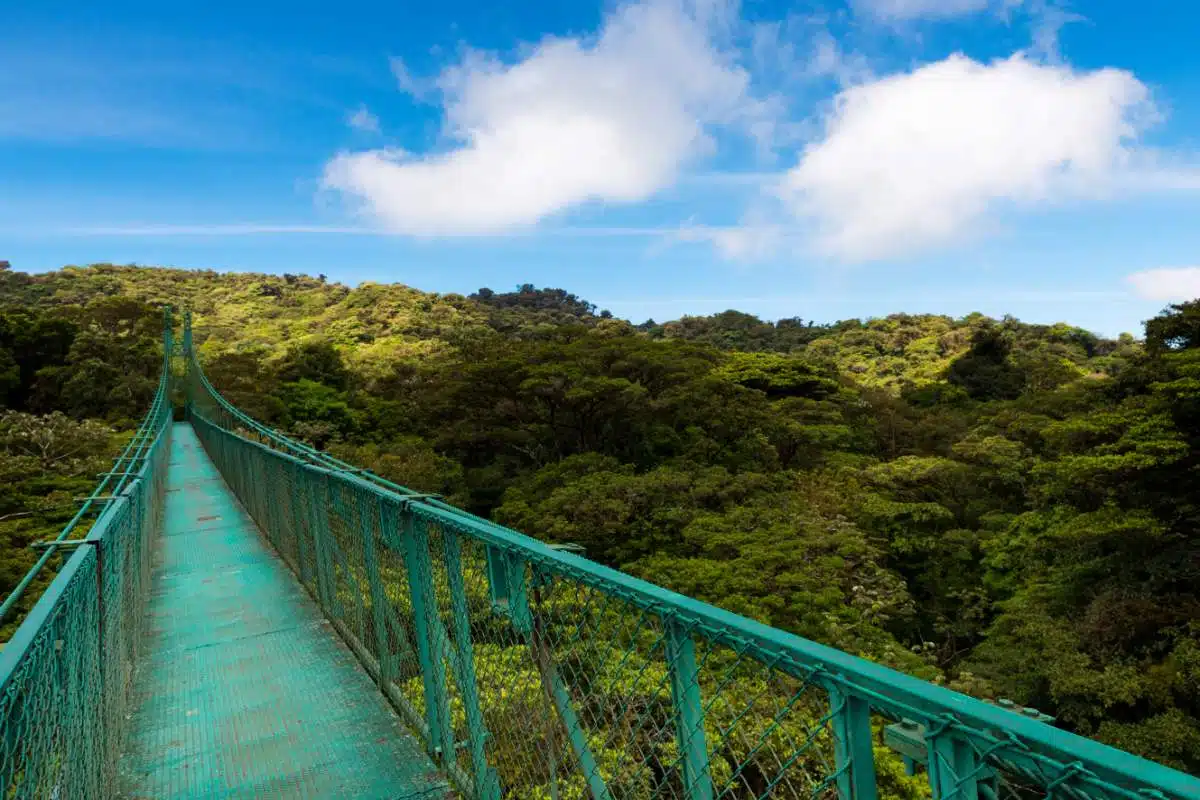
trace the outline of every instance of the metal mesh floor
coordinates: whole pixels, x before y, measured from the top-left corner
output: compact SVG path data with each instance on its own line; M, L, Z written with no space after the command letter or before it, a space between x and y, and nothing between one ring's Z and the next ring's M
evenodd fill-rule
M413 736L408 733L370 679L236 501L187 424L176 424L172 434L165 526L156 559L143 657L136 677L137 702L122 770L124 796L132 798L438 798L450 796L444 781Z

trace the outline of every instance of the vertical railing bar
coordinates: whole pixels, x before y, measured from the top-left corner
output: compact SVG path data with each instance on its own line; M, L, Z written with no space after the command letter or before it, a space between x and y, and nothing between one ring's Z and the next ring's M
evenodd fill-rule
M503 550L490 545L485 545L485 557L489 588L489 597L494 610L501 610L505 613L508 613L510 601L507 583L507 567L506 556Z
M365 638L365 621L366 613L363 593L350 562L350 554L342 547L338 537L333 532L333 518L343 521L343 529L351 528L350 511L342 493L347 487L327 477L326 483L326 502L332 514L329 541L334 558L332 576L334 581L335 593L342 611L343 620L346 620L346 606L340 602L340 594L335 591L339 583L339 566L353 600L355 619L352 629L360 639Z
M313 540L317 574L318 595L321 604L328 614L334 614L330 571L328 546L325 540L328 535L328 526L326 510L322 501L324 496L323 485L326 479L324 475L314 468L305 468L312 481L320 487L321 491L310 491L308 501L312 523L311 528Z
M837 786L840 800L876 800L877 794L870 711L867 699L854 695L836 683L830 683L825 687L833 714L832 721L835 749L835 762L838 769Z
M402 521L405 556L418 650L418 657L421 668L427 719L431 740L429 744L431 751L445 762L451 764L456 760L444 668L433 622L437 615L436 600L432 584L432 567L429 554L428 537L424 524L406 510L402 515Z
M396 674L395 663L385 616L388 603L381 578L377 556L374 529L371 524L371 517L364 517L360 526L363 537L363 553L372 605L372 616L377 646L380 671L379 679L381 684L386 685L394 679ZM389 522L387 518L387 503L372 499L378 506L378 513L375 515L381 530L385 530Z
M569 693L553 663L549 645L545 641L529 604L525 562L514 553L506 553L507 584L513 626L526 640L541 679L543 686L568 734L568 740L583 773L593 800L613 800L588 744L584 732L573 707Z
M291 516L293 525L300 581L307 588L311 587L313 580L312 572L314 565L309 562L308 540L311 536L313 519L310 513L298 513L298 509L304 508L303 499L303 477L305 473L301 465L290 462L290 475L289 480L292 509Z
M927 763L928 777L935 800L982 800L981 785L991 786L990 773L982 763L970 742L955 734L950 730L952 720L946 719L937 722L926 731Z
M486 744L488 733L482 713L476 676L467 597L465 587L459 535L456 531L444 529L442 535L446 569L451 599L454 635L453 639L457 654L455 661L459 691L463 701L478 800L500 800L501 792L499 777L486 759Z
M675 711L676 738L682 762L685 793L688 800L711 800L714 792L708 757L698 670L695 655L695 644L690 631L670 616L663 619L666 632L666 656L670 675L672 700Z
M102 748L106 747L105 743L110 739L107 727L107 707L110 678L106 673L106 664L105 655L106 650L104 616L104 565L101 539L89 540L93 544L96 563L97 635L98 646L97 655L99 690L98 694L100 739ZM103 770L105 758L103 756L97 765L101 772L97 777L99 782L103 784Z

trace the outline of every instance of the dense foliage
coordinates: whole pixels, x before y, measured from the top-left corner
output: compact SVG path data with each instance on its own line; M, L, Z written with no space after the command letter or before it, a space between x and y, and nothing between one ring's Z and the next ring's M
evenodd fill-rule
M79 498L87 496L153 398L161 362L161 311L145 303L122 296L93 296L81 305L58 306L29 301L29 297L11 290L21 285L25 277L0 270L0 540L0 591L7 594L38 557L30 545L53 537L80 508ZM23 598L22 610L26 610L55 572L49 568ZM0 625L0 641L9 638L19 616Z
M91 455L105 451L97 422L127 428L153 393L159 302L191 305L206 372L231 400L265 421L391 478L547 540L579 543L594 558L738 612L983 697L1007 697L1057 716L1060 725L1191 771L1200 769L1200 491L1195 481L1200 430L1200 301L1172 307L1146 325L1146 341L1103 339L1069 325L1035 326L1013 319L902 315L824 325L793 319L770 323L736 312L633 326L560 289L481 290L472 296L427 294L399 285L344 286L318 278L97 266L34 276L0 270L0 398L10 411L0 421L0 533L9 554L62 519L54 492L81 493ZM82 426L65 439L90 445L51 459L30 452L20 429ZM0 581L10 587L20 559L7 555Z

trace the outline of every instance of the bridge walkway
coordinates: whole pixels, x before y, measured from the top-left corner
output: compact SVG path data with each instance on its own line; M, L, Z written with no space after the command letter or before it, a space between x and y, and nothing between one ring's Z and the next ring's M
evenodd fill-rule
M440 798L452 795L417 739L409 733L282 560L272 550L224 482L188 423L175 423L172 434L163 535L155 558L143 658L140 664L130 740L120 766L126 798Z

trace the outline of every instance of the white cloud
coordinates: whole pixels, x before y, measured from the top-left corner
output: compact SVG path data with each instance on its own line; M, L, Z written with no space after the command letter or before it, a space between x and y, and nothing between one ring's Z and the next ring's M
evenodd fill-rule
M1007 204L1026 204L1107 194L1135 154L1130 142L1156 118L1145 86L1129 72L1113 69L1079 72L1066 66L1039 64L1020 54L985 66L961 55L844 90L837 97L819 138L806 146L797 164L783 179L779 191L787 210L814 228L816 246L826 254L849 261L892 256L951 241L974 229L989 210Z
M1200 167L1193 163L1158 163L1153 153L1141 152L1138 164L1120 174L1115 182L1118 187L1129 192L1151 192L1196 191L1200 190Z
M437 86L434 81L415 76L400 57L393 56L390 60L390 68L400 90L404 93L409 95L419 102L426 102L437 96Z
M684 6L674 2L652 0L614 10L595 39L549 38L532 48L523 60L510 65L473 53L438 78L444 104L444 133L456 146L444 152L424 156L381 150L340 154L325 166L324 185L361 201L366 210L393 231L419 235L484 234L530 225L556 213L590 201L630 203L644 200L675 181L685 164L715 147L708 126L738 122L748 129L769 112L749 95L750 77L718 43L727 35L732 12L726 4L705 2Z
M347 118L347 124L351 127L357 130L370 133L380 133L380 127L379 119L364 106L360 106L356 111Z
M1085 22L1087 18L1069 11L1050 0L1030 0L1028 8L1031 26L1031 44L1030 51L1054 63L1060 63L1064 60L1060 51L1060 34L1063 28L1069 24Z
M1127 279L1139 297L1149 300L1165 302L1185 301L1200 298L1200 266L1150 269L1129 275Z
M868 14L882 20L896 21L917 18L944 18L980 12L992 5L992 0L852 0L852 4L857 11Z
M215 237L295 234L377 235L378 231L358 226L274 223L253 223L186 224L141 224L56 228L43 231L46 235L58 235L88 237L116 236L121 237Z
M873 75L867 59L860 53L847 53L837 39L826 31L821 31L812 37L813 50L805 70L806 75L814 77L831 76L842 86L849 86L869 80Z
M678 241L687 242L707 242L724 258L737 261L752 261L769 256L778 250L785 233L778 226L767 224L749 223L738 226L712 226L686 225L680 228L673 237Z
M56 226L38 228L20 227L0 227L0 234L13 235L29 234L39 236L104 237L226 237L272 235L349 235L375 237L388 234L376 228L362 225L335 225L304 223L242 222L238 223L198 223L172 224L168 223L73 226ZM680 239L677 226L652 226L562 225L538 232L558 237L647 239L667 241ZM524 235L522 231L514 231L514 236Z

